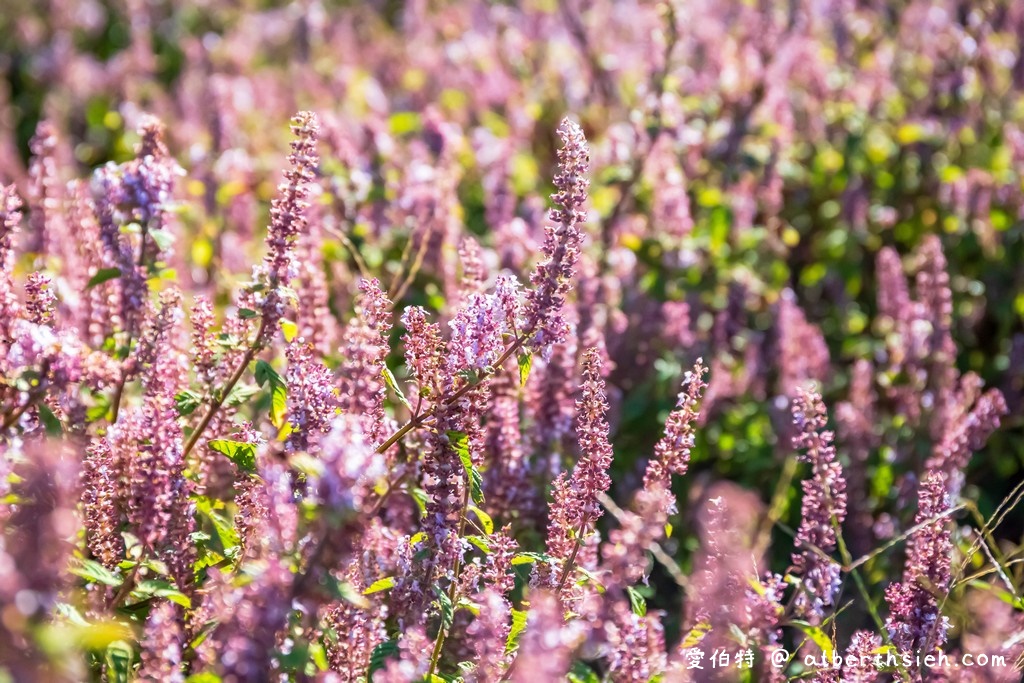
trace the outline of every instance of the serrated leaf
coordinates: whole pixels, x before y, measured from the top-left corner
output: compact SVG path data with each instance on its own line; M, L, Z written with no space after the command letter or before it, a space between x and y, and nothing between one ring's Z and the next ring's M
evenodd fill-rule
M396 658L399 653L398 640L394 639L379 643L371 653L368 673L371 679L373 673L384 668L388 659Z
M54 611L61 619L74 626L87 627L91 625L82 615L78 608L68 603L62 602L57 602L54 606Z
M103 268L98 270L90 279L86 285L86 289L90 289L100 284L117 278L121 276L121 272L119 268L113 267L115 268Z
M494 530L494 524L492 518L485 512L475 505L470 505L468 509L476 515L479 519L483 530L486 535L491 535Z
M508 655L515 651L518 647L520 636L526 629L528 617L528 612L524 610L518 610L514 608L511 611L512 620L510 630L506 640L505 650L505 654Z
M626 589L630 602L632 610L637 616L644 617L647 611L646 599L634 588L631 586L627 586Z
M517 359L519 374L520 386L525 388L532 366L532 352L524 351L518 354Z
M396 379L390 369L385 365L382 370L383 377L388 388L392 390L396 395L399 401L407 408L411 411L412 407L408 400L397 383Z
M244 442L233 441L225 439L216 439L208 442L209 447L213 450L224 455L236 465L241 471L248 472L255 472L256 468L256 447L252 444Z
M474 503L481 505L484 501L482 489L483 481L482 476L477 468L473 465L469 449L468 435L464 432L449 430L446 434L453 449L458 455L466 473L470 488L471 497Z
M440 615L440 628L446 630L453 624L454 618L455 608L451 600L445 592L439 587L435 585L434 591L438 598L436 602L438 604Z
M226 397L225 404L229 407L236 407L241 405L253 396L259 392L259 388L250 384L237 384Z
M270 415L272 423L279 429L283 426L286 414L287 394L287 388L284 379L266 361L261 360L257 362L254 374L257 382L261 387L269 384L272 395Z
M201 396L190 390L185 390L175 395L175 405L180 416L185 416L189 415L197 409L201 403Z
M70 569L71 573L82 578L91 583L98 583L114 587L120 586L123 582L123 577L113 572L94 560L82 560L81 565Z
M396 585L396 581L395 577L385 577L380 579L379 579L372 584L363 591L363 595L370 595L375 593L392 589Z
M267 362L263 360L257 360L255 368L254 375L257 382L262 388L268 381L272 385L276 383L284 384L284 380L276 370Z

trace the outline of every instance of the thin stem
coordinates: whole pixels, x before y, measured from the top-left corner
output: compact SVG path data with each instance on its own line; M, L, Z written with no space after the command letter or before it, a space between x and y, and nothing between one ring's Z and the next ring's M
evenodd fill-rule
M329 234L337 238L353 257L361 276L366 279L371 279L372 275L365 263L358 249L348 236L340 229L333 226L326 226L325 229Z
M471 390L481 385L509 360L524 344L528 335L517 336L515 340L490 369L482 373L475 382L468 383L429 409L413 417L380 445L375 450L379 455L384 453L407 434L417 428L423 425L434 416L439 406L448 406L455 402ZM388 483L387 487L374 504L373 509L374 514L379 511L387 497L393 492L404 477L405 473L396 480Z
M241 378L249 364L261 347L261 340L266 327L266 318L261 316L261 323L254 340L226 384L215 395L206 413L189 438L184 448L183 457L187 457L197 443L202 434L209 425L231 391Z
M117 422L120 406L125 388L131 371L132 351L132 344L136 325L132 324L127 331L128 335L126 344L127 356L121 366L121 375L113 397L111 403L110 423L113 424ZM136 265L136 271L142 269L145 264L146 240L148 233L148 224L142 226L141 233L139 253Z
M440 625L431 657L427 680L431 680L436 670L447 632L443 622ZM470 482L466 480L464 487L462 506L456 540L461 539L465 531L466 515L469 504L471 489ZM461 553L456 553L454 563L452 580L449 587L448 598L454 609L459 576L461 571Z
M400 300L411 285L422 266L427 250L429 243L433 236L433 228L429 228L426 233L422 237L415 258L408 271L404 279L396 291L389 292L389 299L396 302Z
M31 406L33 405L38 397L30 395L28 399L25 403L19 406L11 413L6 417L0 430L1 431L5 431L16 423L27 410Z
M24 404L19 406L3 420L2 426L0 426L0 432L5 432L11 427L17 423L24 413L46 394L46 386L42 382L49 372L50 366L50 360L45 358L40 368L41 383L32 389L29 393Z
M475 381L469 382L448 396L443 398L440 403L411 419L400 428L380 445L376 448L376 452L382 454L409 432L423 425L427 420L435 415L438 407L452 405L470 391L478 387L497 372L497 368L501 368L523 345L526 340L526 336L520 336L508 347L491 368L482 372Z
M585 520L581 522L579 531L578 531L575 544L569 556L564 563L557 587L557 593L560 595L564 588L577 557L579 551L582 546L582 538L587 525Z

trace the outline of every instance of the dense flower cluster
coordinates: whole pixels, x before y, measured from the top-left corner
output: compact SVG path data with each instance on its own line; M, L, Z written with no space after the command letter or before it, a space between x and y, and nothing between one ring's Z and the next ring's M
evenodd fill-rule
M811 464L813 476L803 482L802 518L797 534L799 549L793 556L794 573L802 578L801 588L796 598L797 609L810 620L818 622L824 618L826 608L833 605L839 588L841 567L827 556L837 548L837 529L841 527L846 515L846 484L833 444L834 434L826 429L827 416L820 395L806 389L798 394L793 403L793 419L798 432L793 442L794 447L802 451L802 459Z

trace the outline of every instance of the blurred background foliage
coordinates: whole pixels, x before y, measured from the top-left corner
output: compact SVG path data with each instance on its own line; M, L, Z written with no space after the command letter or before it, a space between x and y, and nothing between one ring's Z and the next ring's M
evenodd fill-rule
M876 255L884 245L897 249L911 278L923 236L939 235L948 261L958 368L1003 391L1011 410L1002 427L971 460L966 494L986 519L1021 479L1024 468L1024 221L1022 215L1024 96L1019 2L937 3L948 15L937 29L912 23L932 2L828 3L828 26L787 26L807 39L787 69L772 70L775 33L764 26L787 25L787 3L652 3L657 21L647 33L615 35L609 3L488 3L322 2L105 0L2 0L0 15L0 178L22 181L34 129L43 117L58 121L79 175L107 162L129 160L136 138L130 121L143 110L168 120L171 149L190 173L183 194L206 199L204 208L182 210L182 251L192 278L229 281L223 248L227 209L250 189L260 204L260 226L283 161L287 113L303 107L344 117L398 143L425 138L424 111L432 110L467 133L501 141L516 212L528 216L552 190L553 130L567 110L578 116L595 148L590 251L608 279L622 279L623 324L608 346L617 368L610 378L616 397L614 487L632 491L675 398L681 373L701 354L717 373L731 373L739 389L708 404L693 452L691 474L677 485L681 501L695 501L715 480L728 479L772 502L790 457L785 380L774 360L807 351L779 341L779 302L790 295L825 340L830 360L822 389L830 411L847 396L853 362L871 360L880 386L904 380L884 374L888 329L877 315ZM927 430L882 410L868 462L870 506L905 528L914 514L905 494L933 442ZM383 274L400 261L408 236L366 222L374 204L394 200L397 169L383 157L368 161L369 177L346 233L369 271ZM636 165L648 135L670 133L682 163L693 226L684 235L668 235L647 220L659 191L657 178ZM459 150L458 211L466 231L491 245L485 165L475 145ZM670 344L659 333L658 303L687 302L691 344ZM727 40L714 60L685 21L704 12L715 15ZM460 61L454 53L493 38L509 51L499 73L519 88L504 94L489 52ZM425 270L400 302L442 308L439 281ZM244 148L252 173L240 182L211 172L218 154ZM328 151L321 167L327 182L343 187L354 179L350 162ZM685 502L674 538L683 564L697 543ZM799 521L799 486L780 490L781 523L795 529ZM994 533L998 540L1018 545L1024 532L1024 510L1016 509ZM869 564L868 575L877 583L900 572L898 549ZM351 249L328 237L324 261L358 271ZM502 35L516 12L535 17L537 36ZM772 566L787 566L791 543L776 543ZM339 193L323 195L324 205L344 215L346 199ZM676 590L656 567L653 593ZM330 303L336 314L348 314L351 303L339 297ZM499 18L484 31L473 11ZM650 67L660 50L671 54L670 63ZM840 457L847 463L850 445L839 441ZM484 98L474 84L498 89ZM780 89L789 107L775 109ZM673 41L695 47L672 52ZM744 70L751 58L767 66ZM206 89L218 77L224 90Z

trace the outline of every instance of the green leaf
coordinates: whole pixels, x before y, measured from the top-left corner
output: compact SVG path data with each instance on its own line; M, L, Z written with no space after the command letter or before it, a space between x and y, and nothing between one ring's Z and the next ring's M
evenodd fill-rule
M245 320L252 319L256 318L259 314L255 310L247 308L242 308L238 310L238 318Z
M193 674L186 679L186 683L222 683L221 677L211 672L201 672L199 673Z
M710 623L706 620L702 620L697 623L682 639L678 646L678 650L693 648L702 642L711 629Z
M519 371L520 386L525 388L532 366L532 352L524 351L518 354L517 360Z
M120 586L123 582L123 577L113 572L94 560L83 560L80 566L71 568L71 573L85 579L90 583L98 583L114 587Z
M121 276L121 272L119 268L113 267L115 268L104 268L97 271L86 284L86 289L90 289L100 284L117 278Z
M600 683L601 679L597 675L591 668L582 662L576 662L573 666L572 670L567 674L567 679L568 683Z
M636 589L631 586L627 586L626 589L630 602L632 610L637 616L644 617L647 612L647 606L644 598Z
M256 468L256 449L255 445L243 442L234 441L223 439L216 439L208 442L209 447L215 451L224 455L235 464L241 471L248 472L255 472Z
M790 623L795 626L806 634L821 650L826 659L831 660L833 651L833 643L831 639L821 627L813 625L807 622L798 620L794 620Z
M261 387L269 384L272 394L270 417L274 426L281 429L286 415L287 389L284 379L265 361L261 360L256 363L255 374L256 380Z
M133 650L130 644L122 640L111 643L106 650L104 660L106 672L105 680L111 683L129 683L133 654Z
M384 577L376 581L363 591L363 595L370 595L375 593L392 589L396 585L396 581L395 577Z
M436 602L438 604L440 615L440 629L447 629L453 624L455 608L451 600L445 592L439 587L435 585L434 591L438 598Z
M518 647L520 636L525 631L527 624L528 612L524 610L518 610L513 608L511 611L512 621L510 630L506 640L505 653L507 655L515 651Z
M201 396L190 390L185 390L175 395L175 405L180 416L186 416L192 414L201 403Z
M272 384L284 384L284 380L276 370L267 362L263 360L258 360L254 371L254 375L257 382L262 388L268 381Z
M272 423L275 427L281 428L283 426L287 412L287 390L282 386L276 386L273 391L272 398L272 402L270 415Z
M480 605L466 598L460 598L456 606L456 610L461 609L465 609L475 616L479 616L481 610Z
M324 672L329 669L329 663L327 657L326 651L322 644L318 642L310 644L309 650L311 659L319 671Z
M459 431L449 430L446 434L453 449L459 456L467 476L469 482L471 495L473 502L480 506L484 501L482 489L483 479L478 469L473 465L470 453L467 434Z
M413 408L397 383L396 379L390 369L385 365L382 370L383 377L388 388L392 390L396 395L400 402L410 410Z
M480 520L483 531L487 535L492 535L494 528L494 524L492 518L485 512L476 506L471 504L468 509L476 515Z
M327 576L327 587L330 593L335 597L339 599L344 600L362 609L369 609L371 604L363 595L358 592L353 585L347 582L338 581L329 574Z
M229 407L236 407L242 405L250 398L259 392L259 388L250 384L237 384L228 395L225 400L225 405Z
M60 436L63 431L62 424L60 420L44 402L37 405L39 417L45 429L46 433L50 436Z
M213 525L222 546L226 552L238 547L240 543L239 537L234 527L232 518L227 515L222 503L213 500L205 496L195 496L196 512L207 517ZM221 508L214 507L219 504Z
M480 549L483 553L488 554L491 552L487 541L483 537L476 535L465 536L465 540Z
M141 600L145 600L151 597L161 597L167 599L172 602L186 608L191 608L191 601L189 597L179 591L171 582L164 580L146 580L138 583L134 590L132 590L132 595L139 598Z
M175 235L166 229L159 228L157 229L150 229L148 233L160 251L164 251L168 249L175 243Z
M368 673L371 679L373 673L384 668L388 659L396 658L399 653L398 640L394 639L379 643L371 653Z
M108 413L110 409L110 398L103 394L95 393L91 395L96 403L87 409L86 416L86 421L92 423L104 418Z
M546 554L533 552L521 552L514 556L511 561L511 565L515 566L528 564L532 564L538 562L550 562L552 558Z
M421 518L426 516L426 506L430 498L428 494L421 488L417 487L408 492L417 506Z

